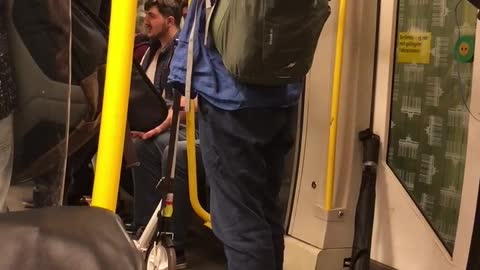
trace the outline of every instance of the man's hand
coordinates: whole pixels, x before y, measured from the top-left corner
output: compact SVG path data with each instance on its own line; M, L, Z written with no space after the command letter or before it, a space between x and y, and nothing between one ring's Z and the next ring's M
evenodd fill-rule
M168 130L169 127L166 127L166 125L163 125L163 122L162 124L149 131L145 133L141 136L141 139L146 140L147 140L156 136L162 133L167 130Z
M152 138L166 131L171 127L173 118L173 111L174 110L170 109L166 118L164 122L158 126L151 130L147 132L131 131L131 134L132 138L138 138L143 140L147 140ZM185 112L181 111L179 116L181 122L185 122L186 115ZM181 99L181 106L185 106L186 101L184 96ZM196 105L194 109L198 110L198 105ZM197 100L194 101L197 103Z
M142 138L142 137L145 133L146 132L133 131L132 130L130 134L131 136L131 137L135 139L136 138Z
M131 133L132 138L139 138L143 140L147 140L152 138L166 131L170 128L172 123L173 111L170 109L166 119L165 119L163 123L151 130L147 132L143 132L133 131Z
M166 126L164 125L160 125L147 132L131 131L131 133L130 133L132 138L136 138L144 140L147 140L160 134L169 128L164 127Z

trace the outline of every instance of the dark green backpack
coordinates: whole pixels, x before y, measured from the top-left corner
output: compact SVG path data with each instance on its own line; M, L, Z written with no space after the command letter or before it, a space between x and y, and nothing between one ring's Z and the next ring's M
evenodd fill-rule
M206 0L207 12L207 25L213 37L215 45L222 56L224 64L229 72L239 81L251 84L262 85L274 85L298 82L302 81L310 69L312 64L319 37L325 23L330 13L330 8L327 0L217 0L215 6L209 8L211 0Z

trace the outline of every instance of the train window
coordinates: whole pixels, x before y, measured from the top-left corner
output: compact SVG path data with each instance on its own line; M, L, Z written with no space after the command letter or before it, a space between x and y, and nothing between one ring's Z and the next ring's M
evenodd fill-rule
M432 1L416 0L399 0L398 8L394 76L391 106L391 115L388 157L388 164L415 202L449 252L453 252L457 228L465 164L469 114L468 109L471 89L475 30L477 11L468 1L436 0Z

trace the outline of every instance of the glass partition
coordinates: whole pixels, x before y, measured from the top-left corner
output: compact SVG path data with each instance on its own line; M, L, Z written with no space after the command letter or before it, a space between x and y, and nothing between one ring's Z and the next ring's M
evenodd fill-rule
M98 1L81 1L47 0L39 1L17 0L7 0L2 11L5 13L4 21L8 35L8 44L17 93L17 106L14 116L14 140L15 144L14 167L9 204L10 210L20 210L26 205L38 207L58 206L67 202L67 194L75 172L89 157L87 146L97 147L95 142L100 122L100 102L102 96L106 57L106 40L98 29L97 20L94 14L99 11Z
M14 165L13 184L31 182L34 189L33 194L38 207L61 205L62 204L67 151L68 131L79 120L86 109L84 105L76 106L70 111L70 99L82 103L83 98L78 95L71 96L70 79L70 30L71 26L69 14L70 5L69 1L54 0L44 1L34 1L16 0L7 2L7 19L9 43L18 99L14 120L15 161ZM28 194L27 198L21 198L31 205L32 194ZM70 112L74 119L70 120Z

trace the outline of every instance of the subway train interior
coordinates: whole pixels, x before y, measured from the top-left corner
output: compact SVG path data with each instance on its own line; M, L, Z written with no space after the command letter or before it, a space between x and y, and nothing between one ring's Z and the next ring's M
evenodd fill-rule
M402 270L480 270L480 63L474 59L476 53L480 0L329 0L330 13L319 38L312 65L304 80L305 87L296 110L295 143L287 158L279 199L284 221L285 243L283 270L397 269ZM174 248L174 236L167 230L171 217L169 197L161 201L145 229L130 232L126 224L131 223L134 199L130 170L137 164L128 136L135 107L144 99L153 105L158 97L151 92L153 85L134 56L134 35L142 32L145 0L88 0L2 0L2 26L8 34L8 43L0 33L0 48L8 46L17 93L17 107L13 115L13 152L7 152L0 140L0 170L7 156L12 156L13 171L4 209L0 215L0 270L62 269L159 269L176 269L180 259ZM198 180L189 155L189 195L192 211L187 234L185 253L189 270L225 270L227 263L222 244L211 231L207 184ZM194 140L195 132L187 128L188 155L195 154ZM195 113L189 108L186 125L195 126ZM166 106L160 97L158 107Z

